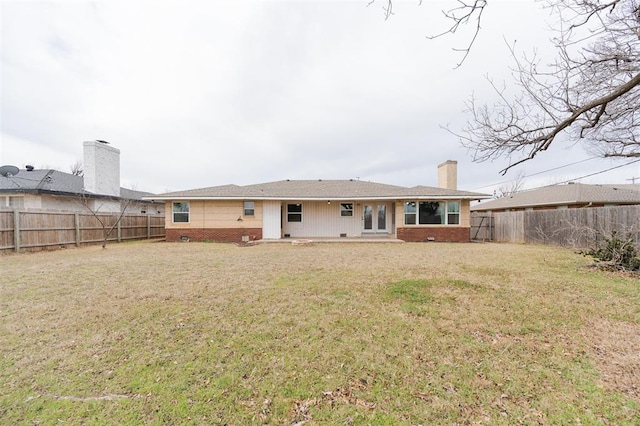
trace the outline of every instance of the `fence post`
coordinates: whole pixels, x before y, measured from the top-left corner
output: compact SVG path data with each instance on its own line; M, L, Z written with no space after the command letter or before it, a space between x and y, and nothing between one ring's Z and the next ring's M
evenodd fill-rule
M19 252L20 248L20 213L18 209L14 209L13 213L14 215L14 248L15 252Z
M147 239L150 239L151 237L151 217L149 213L147 215Z
M489 215L489 241L493 242L495 240L494 233L494 224L493 219L494 215L492 211Z
M119 244L122 240L122 235L121 222L122 216L120 217L116 216L116 220L118 220L117 225L117 241Z
M80 247L81 239L80 241L81 236L80 229L80 217L78 212L75 212L74 215L75 235L75 243L76 247Z

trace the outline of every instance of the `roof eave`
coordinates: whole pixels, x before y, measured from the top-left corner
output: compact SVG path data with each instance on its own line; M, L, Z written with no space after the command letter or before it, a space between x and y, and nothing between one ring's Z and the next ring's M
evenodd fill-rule
M546 202L525 204L509 205L502 205L488 208L482 205L482 204L472 207L472 210L500 210L504 209L527 208L531 208L549 206L576 205L575 204L601 203L606 204L611 202L597 201L556 201L554 202Z
M490 198L490 196L472 195L454 196L456 195L447 195L441 196L437 195L405 196L407 195L384 196L321 196L323 197L287 196L280 197L274 196L270 197L264 196L256 197L258 196L183 196L178 195L174 196L156 196L142 197L143 200L156 201L189 200L215 200L219 201L230 200L283 201L355 201L378 200L476 200Z

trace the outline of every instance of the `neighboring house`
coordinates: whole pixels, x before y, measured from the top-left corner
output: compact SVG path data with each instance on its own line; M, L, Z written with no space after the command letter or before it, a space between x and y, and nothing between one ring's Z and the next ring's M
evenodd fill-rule
M457 190L457 161L448 161L438 166L439 188L419 186L409 188L357 180L287 180L244 186L228 185L167 193L145 198L166 202L167 217L165 221L167 241L202 240L237 242L244 240L275 240L283 238L325 238L383 236L409 241L447 241L466 242L470 240L470 200L489 199L488 195Z
M28 166L14 174L0 175L0 208L7 207L26 209L41 209L63 211L84 211L88 208L95 212L120 212L124 207L126 213L139 213L160 214L164 213L164 203L155 203L141 198L153 194L146 192L136 191L120 187L119 151L104 142L92 141L84 143L84 177L49 169L38 169Z
M614 206L640 204L640 185L596 185L576 183L570 183L561 185L550 186L537 189L518 192L512 195L493 200L480 203L471 207L471 212L496 212L559 209L593 207Z

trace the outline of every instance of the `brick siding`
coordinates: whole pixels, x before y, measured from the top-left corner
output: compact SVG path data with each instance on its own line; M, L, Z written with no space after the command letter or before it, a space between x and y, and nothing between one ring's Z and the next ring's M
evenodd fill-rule
M183 237L187 237L191 241L202 241L225 242L242 242L242 236L249 236L249 240L258 240L262 239L262 228L218 228L186 228L182 229L166 229L166 241L171 242L179 242Z
M470 242L470 227L399 227L397 230L397 238L407 242L422 242L429 241L452 242Z

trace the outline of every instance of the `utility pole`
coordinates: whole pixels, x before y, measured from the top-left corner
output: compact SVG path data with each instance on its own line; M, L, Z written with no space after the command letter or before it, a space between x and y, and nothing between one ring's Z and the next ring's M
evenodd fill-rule
M631 184L635 184L635 180L638 179L640 179L640 177L633 177L625 180L630 181L633 183Z

